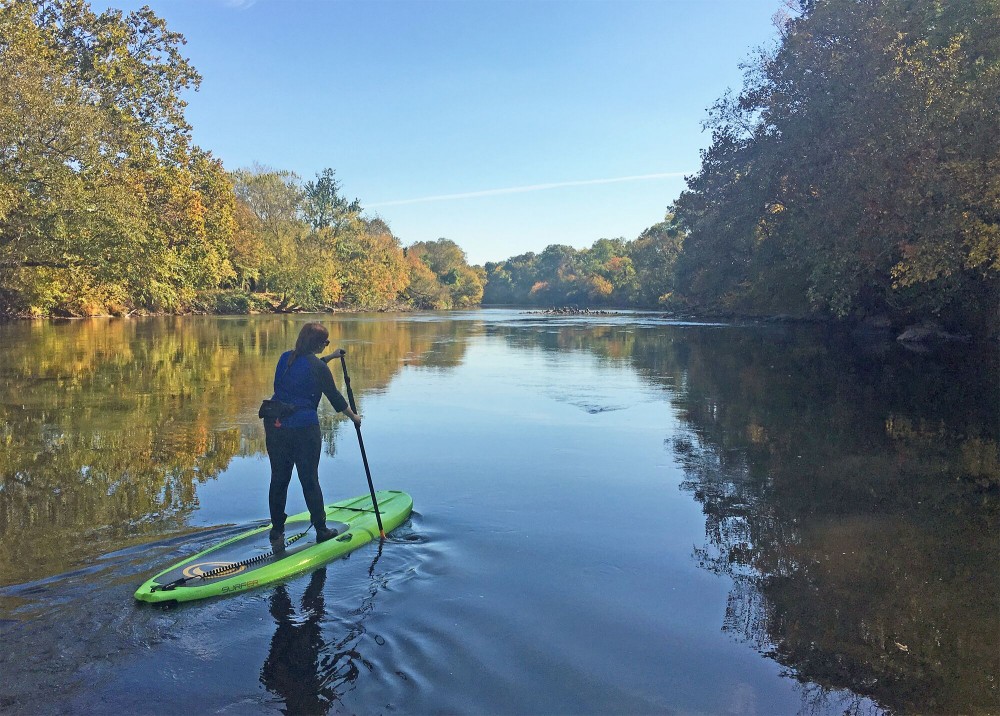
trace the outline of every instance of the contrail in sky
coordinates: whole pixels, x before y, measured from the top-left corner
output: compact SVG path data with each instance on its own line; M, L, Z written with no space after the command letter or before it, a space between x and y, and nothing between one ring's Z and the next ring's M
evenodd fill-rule
M539 191L567 187L608 184L669 178L682 177L691 172L666 172L650 174L599 179L570 181L501 188L470 192L429 196L417 198L387 201L369 204L368 208L373 208L430 202L454 200Z

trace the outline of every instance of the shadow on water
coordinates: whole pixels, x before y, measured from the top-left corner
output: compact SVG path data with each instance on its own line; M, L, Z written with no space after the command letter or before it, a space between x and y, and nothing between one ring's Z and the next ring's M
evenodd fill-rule
M323 655L327 650L321 626L326 617L323 592L326 580L327 568L323 567L314 572L302 597L299 615L297 614L287 589L283 584L275 588L269 598L270 614L277 624L260 677L261 683L272 693L283 701L288 713L326 713L337 698L336 680L327 677L328 670L337 671L340 659L353 657L349 649L335 654L327 663L323 664ZM342 680L348 682L357 678L357 667L351 664Z
M408 557L383 571L376 570L385 550L416 544L419 550L410 553L411 558L419 554L428 538L412 532L412 523L408 521L387 539L378 541L362 582L352 584L353 599L365 591L357 606L346 611L344 600L328 609L328 570L336 568L336 562L313 571L296 607L287 584L278 584L268 596L268 611L275 626L259 676L260 683L283 704L282 712L288 714L324 714L331 711L350 710L343 702L344 697L355 688L363 675L379 671L384 664L375 663L373 655L365 653L364 641L368 640L381 647L387 643L380 635L369 633L368 621L375 612L379 594L388 589L391 580L407 578L398 568L407 563ZM415 563L411 561L406 572L413 571Z
M276 627L260 677L261 684L285 703L285 714L319 714L328 712L356 682L363 668L370 670L374 667L355 647L365 632L364 619L373 609L383 578L375 574L375 568L382 555L383 546L381 542L368 570L369 593L355 613L354 625L335 643L327 645L323 633L323 625L326 620L324 592L328 570L324 566L313 573L304 592L297 613L285 584L276 587L269 598L269 610Z

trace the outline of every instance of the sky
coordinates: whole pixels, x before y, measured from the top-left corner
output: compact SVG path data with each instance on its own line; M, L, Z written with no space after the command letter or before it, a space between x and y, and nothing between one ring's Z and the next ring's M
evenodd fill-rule
M308 180L327 167L334 169L344 194L386 221L403 244L444 238L457 242L474 265L503 259L558 243L584 249L600 238L633 238L660 220L685 186L683 177L697 171L711 134L702 128L709 107L729 89L740 89L743 63L776 39L772 18L783 0L140 0L91 1L96 10L111 6L130 11L146 3L188 42L182 50L203 78L200 90L186 95L195 142L221 159L228 170L258 165L293 171Z

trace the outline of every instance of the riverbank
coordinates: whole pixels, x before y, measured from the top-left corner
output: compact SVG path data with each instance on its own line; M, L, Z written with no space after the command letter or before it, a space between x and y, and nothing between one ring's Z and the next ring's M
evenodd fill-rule
M551 306L541 307L489 304L473 308L512 308L528 314L547 316L622 316L634 311L649 312L668 320L707 322L806 325L819 325L863 339L892 340L919 350L932 345L995 344L1000 340L1000 321L992 327L992 332L976 333L954 329L935 319L913 320L895 320L883 315L839 319L833 316L816 314L805 316L778 314L769 315L711 311L699 312L630 307ZM91 314L70 314L65 312L49 315L8 314L0 317L4 321L31 319L66 319L108 317L124 318L163 315L205 315L228 316L310 313L338 314L343 313L408 313L419 309L403 301L397 301L377 307L344 305L303 306L283 295L271 293L255 293L237 290L202 291L184 308L166 311L130 310Z
M279 294L269 293L254 293L236 290L202 291L186 305L169 310L158 311L121 306L113 310L76 312L63 310L50 313L12 312L0 313L0 321L36 320L41 319L72 319L108 317L121 318L159 316L210 315L224 316L231 315L256 315L310 313L411 312L417 308L402 301L394 301L380 306L330 305L304 306Z

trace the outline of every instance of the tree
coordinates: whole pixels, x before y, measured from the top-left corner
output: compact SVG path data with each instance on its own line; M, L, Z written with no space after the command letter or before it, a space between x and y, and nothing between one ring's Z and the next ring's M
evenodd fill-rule
M405 249L410 266L411 282L416 281L410 296L424 307L449 308L479 305L484 292L484 274L468 265L464 251L453 241L443 238L430 242L416 242ZM413 261L423 262L443 288L443 292L429 284L429 275Z
M370 309L382 309L390 307L407 287L410 275L399 241L389 230L385 223L378 219L369 221L360 221L359 225L349 228L341 227L340 234L336 240L337 277L343 288L343 301L349 305Z
M415 307L423 309L443 309L451 307L451 296L448 288L443 285L428 264L421 259L416 252L406 249L405 258L408 270L408 284L403 293L405 300Z
M0 178L0 288L7 312L72 313L177 308L214 270L221 279L231 272L222 248L232 231L224 186L218 185L219 169L208 154L192 147L181 92L198 86L200 77L178 51L183 39L147 8L127 14L112 9L96 15L84 0L9 0L0 7Z
M757 310L818 311L844 317L879 311L901 316L931 312L967 325L995 325L995 306L1000 297L1000 187L1000 119L995 99L1000 93L1000 7L992 0L944 4L929 0L802 0L798 14L786 20L777 49L763 53L749 66L741 93L720 99L710 118L714 138L701 167L672 209L688 234L676 271L680 295L696 304Z
M515 304L524 302L531 288L536 283L536 256L532 251L497 263L489 262L485 265L485 281L483 302L487 304Z
M361 214L361 207L358 198L349 203L346 198L340 195L341 183L335 179L335 170L327 167L314 180L305 183L302 204L302 214L314 229L332 228L335 235L345 225Z
M636 288L632 298L636 304L649 307L668 301L673 290L676 264L684 245L684 233L673 214L668 213L662 222L657 223L643 231L637 239L629 245L627 250L636 271Z
M295 173L256 166L233 173L235 189L240 205L239 256L243 259L256 259L258 265L245 264L245 275L254 274L254 288L280 294L282 308L294 305L312 309L341 305L369 309L384 309L394 304L408 284L408 271L399 242L383 219L363 217L359 201L348 202L342 197L332 169L323 170L314 181L303 183Z
M281 294L284 305L292 301L311 305L318 297L314 288L322 282L323 266L305 255L309 251L299 252L310 229L299 217L303 194L299 177L292 172L272 170L255 164L251 169L235 171L232 175L236 197L246 209L239 214L242 223L240 228L241 236L249 237L242 244L260 247L260 264L252 270L257 276L256 284L258 289Z
M580 288L577 284L577 250L567 245L549 245L538 256L536 262L536 281L530 290L531 302L537 304L561 304L573 302L580 298Z
M623 238L613 239L602 238L598 240L589 248L578 253L576 260L578 274L577 282L580 287L575 292L579 299L601 305L627 305L631 303L637 290L636 280L637 276L634 264L629 255L629 244Z
M482 300L489 305L505 303L543 305L571 304L632 306L649 307L658 305L673 285L674 268L684 240L684 232L669 213L664 221L649 228L636 241L627 241L623 238L598 240L588 249L577 250L567 245L550 245L540 254L528 253L499 262L488 262L483 271L486 283Z
M259 229L259 221L251 206L237 197L234 203L234 217L235 229L229 245L229 261L234 271L231 287L242 290L251 291L256 290L266 258L267 250L262 233Z

